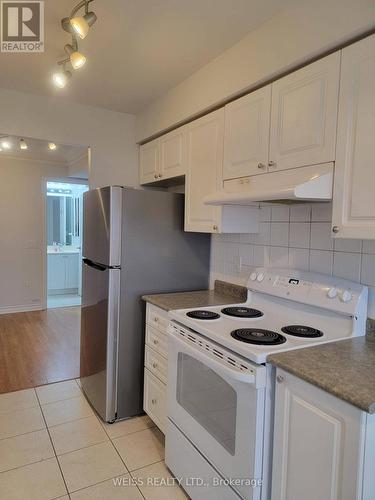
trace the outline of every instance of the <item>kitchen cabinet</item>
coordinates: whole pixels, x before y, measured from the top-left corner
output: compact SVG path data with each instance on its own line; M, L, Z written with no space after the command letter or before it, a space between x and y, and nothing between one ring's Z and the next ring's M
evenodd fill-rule
M342 60L339 105L337 144L334 187L332 235L339 238L375 239L375 214L374 191L373 187L375 180L374 139L375 122L375 34L342 50Z
M61 290L67 291L78 289L79 279L79 254L77 253L66 254L62 253L50 253L47 257L47 285L48 291L57 292Z
M222 175L224 122L224 110L220 109L190 123L187 127L187 170L185 190L185 231L220 232L221 207L208 206L204 204L204 197L221 187L220 183Z
M185 189L185 231L216 233L251 233L258 232L259 226L259 211L258 207L238 206L228 206L222 207L206 205L204 201L205 196L217 190L222 188L224 117L224 109L220 109L190 123L187 127L187 171Z
M287 169L316 164L331 162L335 160L335 149L340 67L340 50L276 81L272 85L271 123L270 136L269 166L270 171Z
M160 429L164 434L166 429L167 421L166 401L167 363L168 352L167 343L167 331L169 320L167 312L151 304L147 304L146 309L145 361L144 376L144 410Z
M185 175L186 171L186 127L180 127L180 128L164 135L159 139L160 157L160 174L162 180Z
M225 107L225 126L223 179L225 180L247 176L260 174L267 171L269 150L270 109L271 105L271 84L232 102Z
M164 135L160 138L140 146L140 184L154 183L160 181L185 175L186 171L186 127L181 127L173 131Z
M146 184L151 182L155 182L158 178L159 172L159 140L157 139L140 146L140 184Z
M375 415L370 415L324 391L278 368L276 378L276 390L272 486L272 500L357 500L370 500L374 498L375 484L373 469L375 433Z

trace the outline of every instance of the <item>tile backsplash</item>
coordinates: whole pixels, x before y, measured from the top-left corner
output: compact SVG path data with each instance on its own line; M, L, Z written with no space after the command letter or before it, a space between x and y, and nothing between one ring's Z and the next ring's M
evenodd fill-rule
M333 275L368 285L370 290L369 315L375 319L375 241L365 240L333 239L331 233L332 203L314 203L297 205L262 205L260 209L260 232L255 234L229 234L212 236L211 265L211 288L215 279L246 285L252 266L285 267Z

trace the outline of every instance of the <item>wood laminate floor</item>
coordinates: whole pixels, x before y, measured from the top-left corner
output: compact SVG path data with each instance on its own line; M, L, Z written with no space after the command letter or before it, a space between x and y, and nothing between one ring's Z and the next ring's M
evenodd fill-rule
M80 319L81 312L80 307L71 307L30 312L0 315L0 393L10 392L79 377Z

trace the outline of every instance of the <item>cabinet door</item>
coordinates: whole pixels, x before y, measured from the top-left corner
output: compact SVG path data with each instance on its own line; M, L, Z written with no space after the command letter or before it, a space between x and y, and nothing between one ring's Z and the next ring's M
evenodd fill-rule
M182 127L165 135L160 138L160 167L162 178L165 179L185 175L186 171L186 127Z
M144 410L164 434L166 430L167 420L166 397L166 386L145 367L144 376Z
M155 140L140 146L140 184L144 184L148 183L153 182L157 179L160 172L159 165L159 139Z
M187 125L187 171L185 193L185 231L206 232L220 232L220 220L221 208L203 204L204 197L221 187L223 154L224 126L224 109L220 109Z
M63 255L57 253L55 254L48 254L47 259L47 290L60 290L65 289L65 283L66 271L64 257Z
M336 237L366 239L375 239L375 207L374 194L375 172L374 138L375 130L375 35L373 35L342 50L342 63L339 108L337 148L335 171L333 206L333 235Z
M272 84L271 128L270 139L270 170L291 168L334 161L337 117L340 63L340 51L325 58L315 62L279 80Z
M353 406L294 376L278 369L277 373L273 463L272 500L360 500L359 492L361 488L361 461L360 457L362 429L365 422L364 413Z
M267 170L268 159L269 141L271 94L271 86L269 85L254 92L229 104L225 108L224 162L223 173L224 180L258 174L263 173Z
M79 254L70 254L65 256L66 260L66 284L65 288L70 289L74 289L78 288L79 274Z

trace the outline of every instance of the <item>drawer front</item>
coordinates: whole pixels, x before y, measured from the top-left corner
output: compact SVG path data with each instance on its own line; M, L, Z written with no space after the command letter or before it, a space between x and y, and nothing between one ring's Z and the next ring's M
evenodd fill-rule
M153 374L166 384L167 382L167 360L162 356L156 352L152 349L146 346L145 351L145 367L150 370Z
M146 328L146 345L150 347L156 351L163 356L167 358L168 352L167 335L163 334L158 330L152 327L147 325Z
M147 304L146 319L146 323L151 326L166 334L169 322L168 312L155 306L151 304Z
M166 386L159 380L145 367L144 394L144 410L165 435L167 418L166 411Z

